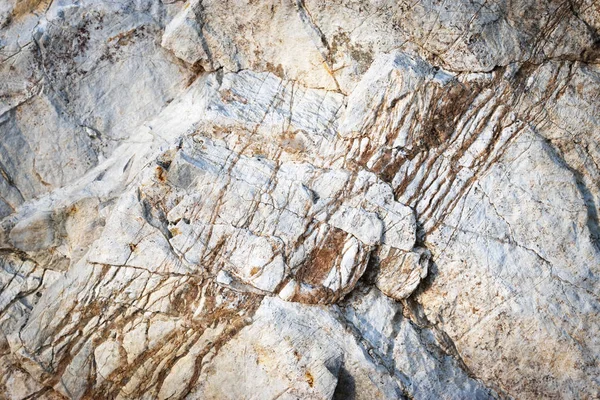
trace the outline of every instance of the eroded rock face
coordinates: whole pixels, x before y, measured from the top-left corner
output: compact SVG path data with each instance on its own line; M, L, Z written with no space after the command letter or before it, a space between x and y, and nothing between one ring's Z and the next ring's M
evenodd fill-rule
M597 212L600 201L600 68L600 9L594 1L476 2L242 1L10 1L0 4L0 398L237 399L383 399L594 398L599 396L600 314L600 231Z

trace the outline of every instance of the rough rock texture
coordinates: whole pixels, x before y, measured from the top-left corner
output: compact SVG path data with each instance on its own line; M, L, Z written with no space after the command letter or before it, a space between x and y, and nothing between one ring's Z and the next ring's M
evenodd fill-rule
M591 399L600 397L600 7L596 0L320 1L0 0L0 399L17 399L541 399Z

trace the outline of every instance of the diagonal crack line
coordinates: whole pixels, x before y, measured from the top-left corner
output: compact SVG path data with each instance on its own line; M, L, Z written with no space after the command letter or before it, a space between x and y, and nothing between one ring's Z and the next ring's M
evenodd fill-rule
M308 33L321 55L324 63L330 76L331 76L336 86L337 92L344 94L338 82L333 73L333 68L331 60L331 49L325 36L315 22L312 16L306 6L303 0L296 0L296 5L299 16L301 20L307 28Z

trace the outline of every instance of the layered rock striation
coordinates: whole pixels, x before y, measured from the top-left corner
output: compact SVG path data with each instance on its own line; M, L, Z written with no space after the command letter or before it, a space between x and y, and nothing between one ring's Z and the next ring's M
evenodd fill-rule
M590 399L600 397L600 226L600 5L592 0L553 1L315 1L5 0L0 6L0 399L39 399Z

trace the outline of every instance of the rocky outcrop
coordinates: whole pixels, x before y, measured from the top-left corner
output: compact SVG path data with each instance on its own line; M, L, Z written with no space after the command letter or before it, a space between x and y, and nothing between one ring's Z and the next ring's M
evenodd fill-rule
M594 1L458 2L248 1L11 1L0 8L0 398L237 399L381 399L594 398L600 395L600 341L600 231L597 212L600 201L600 67L600 9Z

